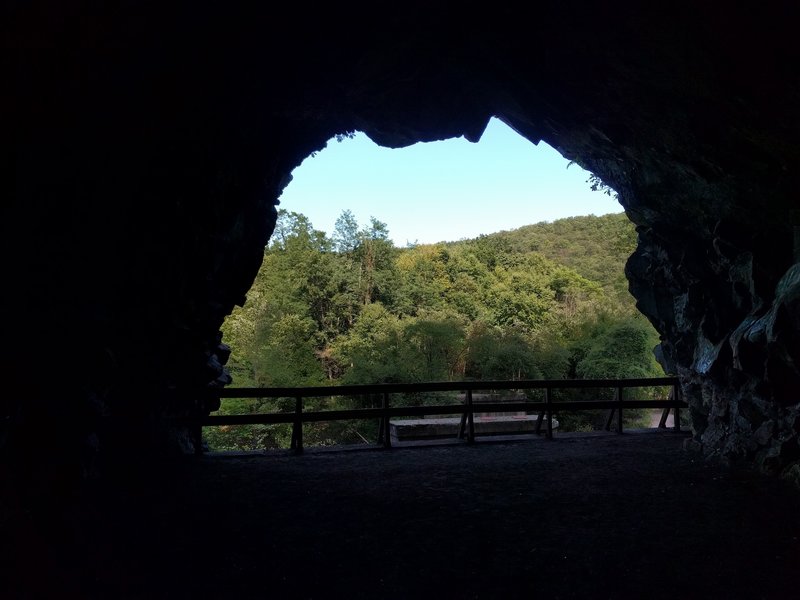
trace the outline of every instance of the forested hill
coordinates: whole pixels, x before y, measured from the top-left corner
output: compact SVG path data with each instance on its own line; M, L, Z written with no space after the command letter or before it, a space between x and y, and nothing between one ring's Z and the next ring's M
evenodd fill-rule
M281 210L275 232L265 252L263 263L242 308L237 308L223 325L223 340L233 348L228 365L236 386L274 387L461 380L649 377L663 374L651 351L659 339L649 322L636 312L623 273L625 260L633 249L635 231L624 215L571 218L455 242L396 248L390 240L388 226L374 218L362 227L348 210L342 213L331 236L315 229L304 215ZM247 435L277 436L280 427L252 427ZM233 443L219 437L213 442L220 448ZM276 438L258 444L283 444ZM241 406L230 404L226 410L242 410ZM265 404L257 410L275 410Z
M625 260L633 249L634 230L623 214L570 218L456 242L396 248L389 238L388 225L375 219L361 227L349 211L343 211L331 236L315 229L304 215L281 210L276 229L244 307L228 317L222 332L234 351L231 368L240 385L312 385L326 382L370 383L489 377L502 378L600 376L643 376L653 368L651 350L657 339L650 325L636 311L623 274ZM621 328L640 340L636 344L644 353L637 366L595 362L590 370L585 355L587 348L607 335L617 335ZM603 348L615 346L606 339Z
M518 253L536 252L555 262L573 269L582 276L601 285L606 292L613 295L621 302L633 304L633 300L628 294L628 287L624 272L624 264L635 249L636 243L635 227L623 212L597 216L580 216L523 226L517 229L489 234L485 236L507 252Z

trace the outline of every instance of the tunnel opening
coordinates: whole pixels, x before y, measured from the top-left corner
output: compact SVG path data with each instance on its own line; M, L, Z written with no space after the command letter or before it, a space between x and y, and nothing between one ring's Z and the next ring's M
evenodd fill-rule
M792 223L799 161L796 7L782 1L751 7L695 3L663 9L652 3L543 3L529 20L510 4L483 11L432 5L381 13L335 3L320 13L303 5L282 7L294 15L279 20L267 5L193 3L189 12L176 5L73 5L14 2L4 9L8 125L3 155L4 218L6 369L22 393L5 394L0 424L3 556L12 558L0 588L8 596L141 597L282 595L423 598L445 580L454 596L615 596L784 597L797 589L797 496L737 465L740 460L798 484L800 462L800 275ZM644 454L633 436L613 438L637 457L619 470L621 451L606 438L608 457L587 483L574 469L599 455L519 453L505 468L490 454L459 448L456 454L430 452L410 470L431 475L425 487L391 488L398 453L380 454L386 471L352 462L347 482L323 459L313 477L304 469L312 461L262 461L261 481L239 461L223 467L185 458L194 448L183 424L208 414L205 392L228 384L219 326L258 274L277 199L292 169L338 131L361 130L390 148L463 134L477 139L489 114L500 115L532 141L542 139L613 186L638 230L638 246L626 269L640 309L663 335L663 359L678 375L692 414L692 447L733 464L729 470L680 452L677 439L663 440L665 454ZM556 496L538 495L531 473L574 485ZM178 454L181 468L160 479L154 475ZM397 522L423 526L397 530Z
M639 312L628 290L623 267L637 244L635 229L620 206L615 191L595 175L570 162L544 142L534 145L494 117L478 140L455 139L410 145L399 149L380 148L360 131L332 137L323 150L313 153L294 172L281 197L276 226L246 303L235 309L222 326L223 341L233 349L227 367L233 378L232 387L295 387L490 380L601 379L664 377L653 353L659 335ZM287 449L294 444L292 424L206 426L203 432L206 447L212 451ZM374 421L313 422L302 425L305 446L376 445L381 438L381 419ZM212 416L289 413L296 409L295 397L226 398ZM417 436L451 437L459 418L432 414L417 422L411 415L391 422L392 431L404 431L413 425ZM533 430L536 412L482 413L481 431L509 434ZM362 397L347 394L304 400L304 410L343 410L380 407L380 393ZM555 414L558 431L598 431L611 426L605 410ZM392 400L395 405L427 407L465 401L464 392L406 394ZM475 395L485 401L543 401L544 389L487 390ZM555 402L612 400L613 389L553 390ZM661 409L626 409L625 428L664 426ZM628 400L666 400L673 392L671 386L627 390ZM371 219L359 223L354 211Z
M485 14L434 9L395 14L390 22L376 22L365 39L330 39L324 32L334 23L344 30L358 12L340 8L293 21L288 45L278 36L263 35L275 27L266 11L236 8L219 15L205 6L187 21L175 11L129 20L122 9L97 15L101 28L69 11L55 10L65 23L63 32L30 9L11 9L8 28L14 48L10 108L18 116L8 137L9 256L25 256L11 265L9 280L18 281L29 318L13 320L11 334L24 345L8 359L12 370L33 383L32 402L13 400L12 439L29 437L37 420L49 421L55 446L69 447L74 460L98 447L134 447L139 430L153 433L143 447L192 446L165 419L200 416L207 407L197 400L198 389L227 384L222 368L227 351L218 340L219 324L245 293L262 260L275 199L295 166L337 132L360 130L390 148L457 135L479 138L489 115L496 114L531 141L543 140L614 186L639 232L639 245L627 269L640 309L664 336L663 359L680 376L696 422L695 441L710 454L744 457L778 473L796 472L798 455L797 278L791 218L797 200L790 174L798 160L792 9L777 3L771 11L727 10L724 28L715 7L669 12L623 2L612 7L544 7L535 23L519 19L511 7ZM35 355L44 340L55 340L54 355L95 357L78 382L66 359L46 379L22 356ZM59 422L67 414L78 421L76 439L60 433ZM65 291L57 303L41 292L42 279ZM118 417L107 435L100 431L110 415ZM97 50L105 44L115 48L110 57ZM737 31L751 31L743 45Z

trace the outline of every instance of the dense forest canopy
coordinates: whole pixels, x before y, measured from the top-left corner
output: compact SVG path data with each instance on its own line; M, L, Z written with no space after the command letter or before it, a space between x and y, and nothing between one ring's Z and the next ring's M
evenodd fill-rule
M374 218L361 226L350 211L342 212L331 235L315 230L305 215L280 210L278 224L246 303L226 320L223 337L233 350L229 366L235 386L292 386L499 379L648 377L664 374L651 352L659 338L649 323L637 312L624 275L624 263L635 247L635 229L623 213L569 218L454 242L396 248L390 240L388 226ZM213 447L284 446L289 431L277 426L251 426L243 437L222 431L209 432ZM228 401L225 411L280 410L280 401L249 403ZM331 437L332 426L320 434L319 443L341 442L342 431Z

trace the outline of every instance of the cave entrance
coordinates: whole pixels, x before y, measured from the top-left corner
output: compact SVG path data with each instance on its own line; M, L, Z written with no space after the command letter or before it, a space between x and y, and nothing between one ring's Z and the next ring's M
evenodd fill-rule
M296 169L281 198L278 223L244 308L237 308L222 327L226 341L234 349L229 365L235 387L280 387L437 381L644 377L664 375L651 353L659 338L652 327L636 310L624 273L624 264L636 245L635 231L610 188L542 142L536 147L497 119L492 119L478 144L458 138L392 150L375 145L363 132L336 137ZM206 437L212 449L286 448L293 442L290 424L206 428ZM308 424L306 444L369 443L377 433L362 422ZM294 398L228 401L222 412L293 411ZM601 429L607 417L599 412L564 414L558 423L567 432ZM631 413L627 427L652 427L658 416L646 410ZM434 394L405 400L422 404L447 400ZM643 390L645 396L664 399L667 389ZM360 408L347 401L338 400L333 408ZM565 400L576 399L577 390L561 390Z

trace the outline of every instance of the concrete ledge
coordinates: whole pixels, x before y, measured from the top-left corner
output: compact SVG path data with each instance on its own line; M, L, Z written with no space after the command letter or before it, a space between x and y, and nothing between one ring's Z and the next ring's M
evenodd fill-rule
M417 440L431 440L456 437L458 435L461 417L447 417L441 418L390 420L390 429L393 442ZM474 427L476 435L507 435L535 433L538 415L516 415L512 416L476 416L474 420ZM553 429L558 428L558 422L553 418ZM546 428L546 421L542 421L542 433Z

